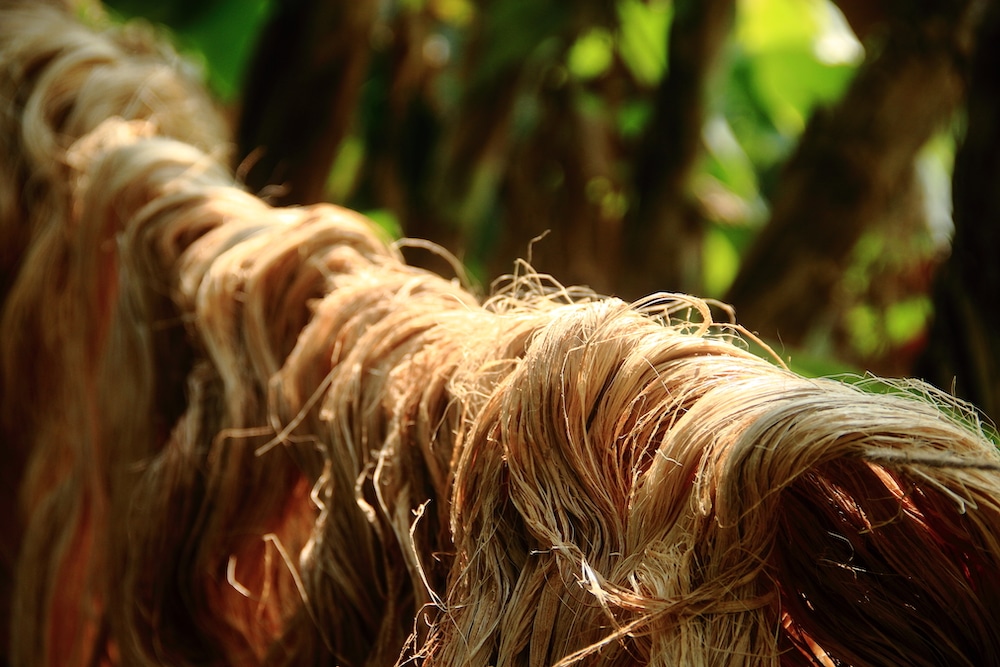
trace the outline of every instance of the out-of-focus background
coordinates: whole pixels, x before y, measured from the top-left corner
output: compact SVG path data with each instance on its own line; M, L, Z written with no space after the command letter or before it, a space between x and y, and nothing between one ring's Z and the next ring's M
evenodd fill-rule
M720 299L798 371L817 374L869 370L878 374L920 376L1000 416L1000 313L1000 142L1000 9L986 0L302 0L110 0L105 6L118 18L141 16L169 31L232 114L236 147L234 166L252 189L278 205L331 201L366 212L392 235L431 239L459 257L483 292L521 256L560 281L631 299L656 291L680 291ZM407 259L446 273L452 269L432 252L410 250Z

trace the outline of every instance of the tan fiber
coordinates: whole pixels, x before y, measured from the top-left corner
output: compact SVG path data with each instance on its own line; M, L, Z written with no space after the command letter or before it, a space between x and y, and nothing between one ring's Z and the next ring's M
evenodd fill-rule
M735 327L711 323L707 303L681 295L656 295L636 305L565 288L524 268L484 304L456 282L410 267L362 216L330 205L275 210L243 190L218 160L227 153L218 116L168 53L141 32L92 33L54 3L0 1L0 245L3 249L0 452L20 484L0 490L1 510L18 518L0 545L10 557L7 659L13 665L694 665L1000 665L1000 457L971 410L915 382L875 392L835 381L805 379L750 353Z

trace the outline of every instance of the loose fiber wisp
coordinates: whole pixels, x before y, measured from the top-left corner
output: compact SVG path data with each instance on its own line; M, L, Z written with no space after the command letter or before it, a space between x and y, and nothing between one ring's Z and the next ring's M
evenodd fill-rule
M706 305L693 297L658 295L636 305L558 287L527 271L483 303L456 282L413 268L360 215L328 205L277 210L244 191L225 167L224 125L169 52L142 30L85 28L58 2L0 0L0 267L3 331L0 346L3 659L12 665L785 665L1000 665L1000 457L971 412L916 383L886 393L801 377L748 352L733 328L711 323Z

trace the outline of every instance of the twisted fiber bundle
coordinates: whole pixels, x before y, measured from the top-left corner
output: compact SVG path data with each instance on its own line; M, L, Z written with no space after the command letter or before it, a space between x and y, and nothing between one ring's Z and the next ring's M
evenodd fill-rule
M220 125L204 97L139 36L98 34L78 26L57 4L0 1L0 144L6 166L0 181L0 240L4 272L0 379L5 467L20 479L18 524L2 534L4 554L12 554L9 660L13 665L405 664L446 665L1000 665L1000 458L972 415L919 387L886 396L830 381L804 379L748 353L696 298L661 296L635 306L544 285L531 274L482 305L456 283L407 266L362 217L332 206L275 210L242 190L218 163Z

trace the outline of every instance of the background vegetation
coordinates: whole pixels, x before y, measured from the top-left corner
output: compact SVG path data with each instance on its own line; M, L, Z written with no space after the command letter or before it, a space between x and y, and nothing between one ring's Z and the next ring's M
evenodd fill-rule
M827 373L854 367L892 375L920 375L1000 416L1000 370L996 358L1000 191L997 135L998 11L987 0L577 0L113 0L111 11L167 25L233 113L238 167L250 187L280 204L331 200L366 212L393 234L433 240L457 255L483 285L512 269L514 258L528 256L539 271L629 299L660 290L689 292L731 302L741 323L758 332L801 371ZM430 253L416 252L410 261L450 270Z

